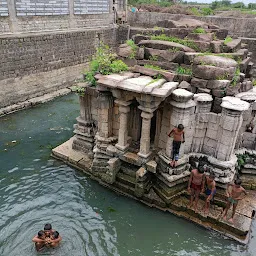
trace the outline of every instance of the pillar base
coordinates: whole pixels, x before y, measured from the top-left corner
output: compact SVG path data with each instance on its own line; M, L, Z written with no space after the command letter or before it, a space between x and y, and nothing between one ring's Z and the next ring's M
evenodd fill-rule
M152 152L147 153L149 154L145 154L138 152L140 153L137 153L138 156L142 158L147 159L151 156Z
M116 143L115 147L120 150L122 151L126 151L130 145L128 144L127 144L124 146L117 144Z

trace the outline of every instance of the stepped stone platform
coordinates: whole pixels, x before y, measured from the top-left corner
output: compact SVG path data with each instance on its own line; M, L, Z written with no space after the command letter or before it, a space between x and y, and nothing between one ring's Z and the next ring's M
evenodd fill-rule
M222 190L216 195L213 206L211 205L209 214L205 214L202 209L204 205L204 196L201 196L198 205L198 212L189 207L189 196L186 190L187 183L173 187L173 191L168 195L169 189L165 190L168 185L161 183L161 179L152 186L146 185L145 192L139 199L135 192L136 188L136 181L138 173L139 172L135 171L139 169L132 165L138 163L138 159L133 157L136 154L130 153L126 153L123 157L130 160L131 164L128 163L122 166L116 177L115 183L111 184L105 182L101 179L92 174L91 170L92 160L85 154L72 149L72 145L74 138L73 136L71 139L52 150L52 155L53 157L63 161L67 164L82 171L93 179L97 181L102 185L116 192L140 201L151 207L155 207L161 210L166 211L193 222L210 230L216 231L219 233L237 241L243 244L247 244L250 238L250 230L256 207L256 191L250 191L248 195L240 202L239 202L233 224L227 221L222 220L221 217L225 203L223 192ZM145 177L146 183L151 183L147 176ZM143 177L144 173L140 175Z

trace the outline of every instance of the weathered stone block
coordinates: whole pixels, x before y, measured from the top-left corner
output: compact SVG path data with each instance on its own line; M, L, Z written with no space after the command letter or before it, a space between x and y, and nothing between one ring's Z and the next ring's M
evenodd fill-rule
M225 88L229 86L231 82L230 80L209 80L207 84L207 88L210 89L220 89Z
M222 68L213 66L205 65L193 65L192 68L193 73L195 76L195 77L204 79L209 80L216 80L224 78L231 79L233 76L235 72L235 68L231 67L227 68Z
M156 173L157 165L157 163L156 162L152 160L153 161L150 161L146 163L146 167L147 171L154 173Z
M196 78L192 78L191 82L191 86L197 87L200 88L206 88L208 81L206 80Z

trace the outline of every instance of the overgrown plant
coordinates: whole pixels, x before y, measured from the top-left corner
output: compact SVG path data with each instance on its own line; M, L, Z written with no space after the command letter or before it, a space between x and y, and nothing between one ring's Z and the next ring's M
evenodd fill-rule
M192 41L186 39L182 39L175 37L171 37L164 35L166 34L162 34L160 35L153 35L151 36L151 40L159 40L172 42L181 44L182 45L189 47L197 51L200 51L199 47Z
M204 28L198 27L199 28L195 28L192 32L192 33L197 34L205 34L206 32Z
M232 80L231 85L234 86L238 83L240 76L240 69L241 68L237 67L235 73L235 74Z
M132 51L132 52L129 56L130 59L134 59L135 58L138 47L134 42L134 41L130 39L131 40L127 40L126 43L127 45L131 47Z
M96 53L93 57L89 65L89 69L86 73L85 71L86 80L90 85L94 86L96 85L96 81L95 77L96 73L101 73L99 74L107 75L113 73L120 73L120 72L128 70L128 66L122 61L117 59L116 55L112 52L108 45L106 45L101 42L99 47L97 48Z
M193 75L192 69L190 68L179 66L176 70L177 74L184 75Z
M145 64L144 66L145 68L149 68L155 70L163 70L161 67L149 64Z
M231 42L232 42L233 39L231 38L233 37L227 36L224 41L225 46L226 45Z

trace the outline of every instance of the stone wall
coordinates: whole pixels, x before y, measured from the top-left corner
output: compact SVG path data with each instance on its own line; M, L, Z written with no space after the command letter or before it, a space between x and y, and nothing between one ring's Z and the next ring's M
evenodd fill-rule
M244 37L256 38L256 19L250 18L241 18L227 17L209 16L205 17L195 16L181 15L164 13L142 12L132 13L130 12L128 16L128 21L131 26L155 27L158 22L166 19L170 19L177 20L181 18L186 18L190 17L191 18L200 20L217 25L221 28L225 28L229 31L230 35L234 35Z
M243 38L243 42L248 44L248 50L253 53L253 59L256 59L256 44L255 40L256 36L256 19L250 18L246 18L224 17L212 16L204 17L181 15L175 14L161 13L145 12L141 12L133 13L129 12L128 21L131 26L138 27L152 27L156 26L158 22L166 19L170 19L177 20L181 18L191 18L200 20L217 25L221 28L227 29L230 35L234 37L234 36Z
M14 0L6 1L0 1L0 33L32 32L46 30L55 30L74 29L88 27L107 27L114 23L115 14L114 14L112 1L108 0L99 1L87 0Z
M78 77L80 77L82 71L91 57L95 53L95 49L101 40L111 46L115 46L116 40L116 29L104 29L70 32L62 32L51 34L38 34L23 36L0 36L0 107L6 106L35 97L68 85Z

